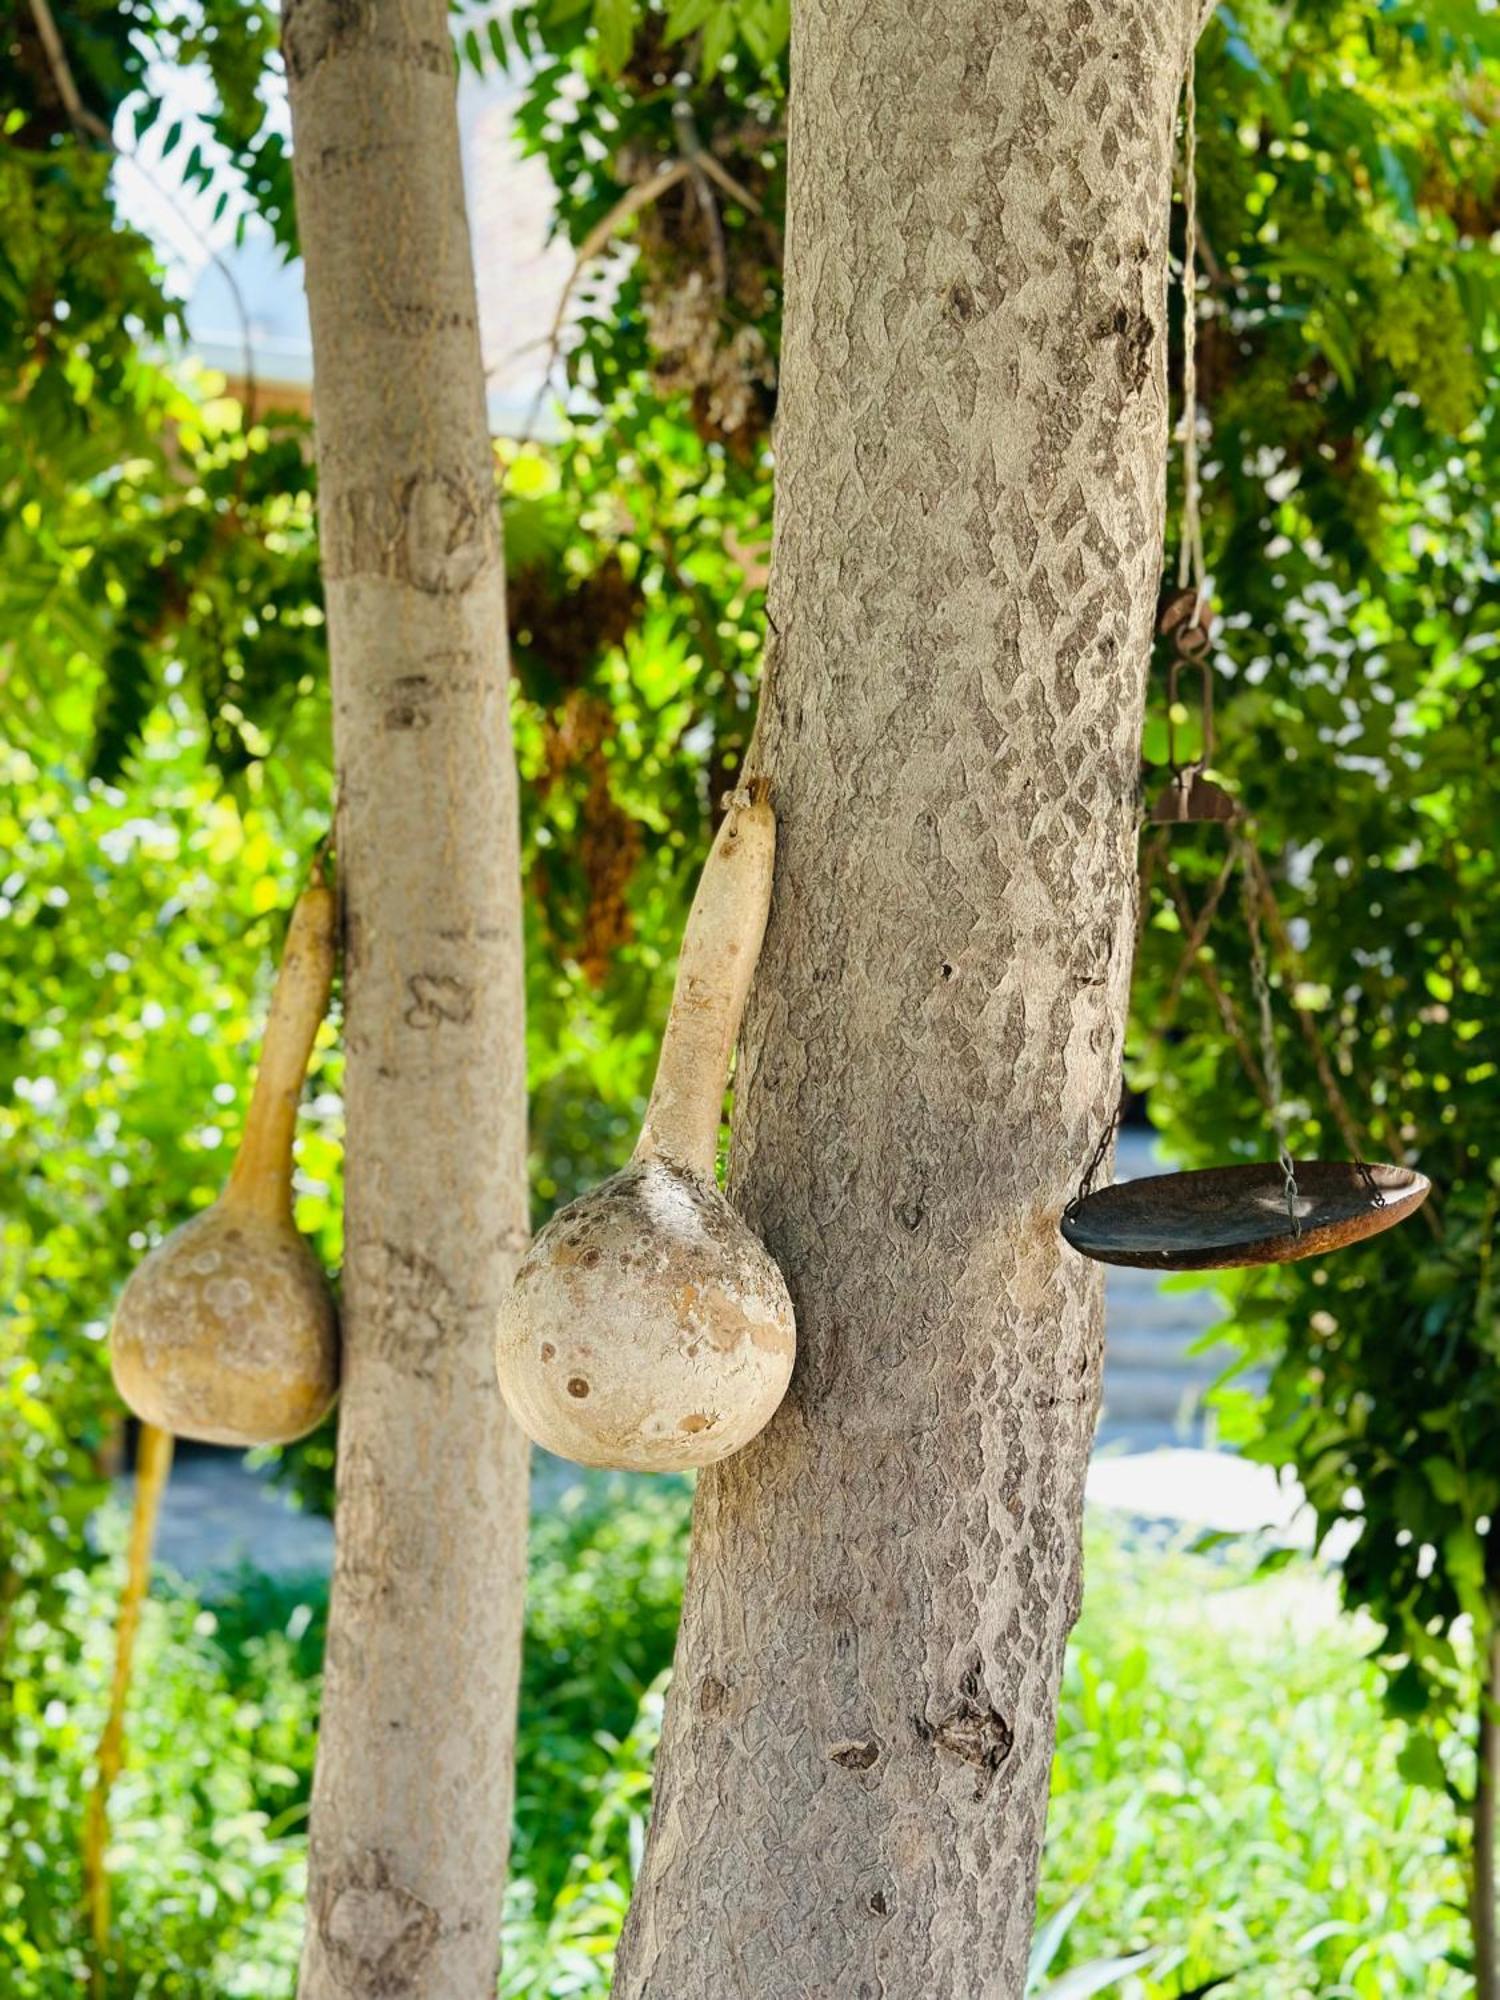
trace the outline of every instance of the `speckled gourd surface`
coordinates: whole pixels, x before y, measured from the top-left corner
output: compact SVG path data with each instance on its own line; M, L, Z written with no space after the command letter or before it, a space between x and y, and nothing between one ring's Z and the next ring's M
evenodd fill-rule
M338 1387L339 1339L335 1306L323 1269L295 1226L292 1209L292 1154L297 1108L308 1059L332 986L337 902L321 880L300 897L289 932L242 1144L224 1194L212 1206L171 1233L134 1272L122 1292L109 1337L114 1381L124 1401L142 1420L186 1438L237 1446L288 1442L316 1426L332 1404Z
M121 1395L138 1417L181 1436L238 1447L289 1441L317 1425L329 1407L337 1384L338 1334L335 1310L324 1273L312 1251L295 1229L222 1200L175 1231L137 1268L120 1299L111 1336L112 1368Z
M704 871L689 919L658 1072L640 1141L628 1167L559 1212L537 1236L502 1307L496 1342L497 1373L511 1412L533 1441L580 1464L670 1472L710 1464L741 1448L763 1428L784 1396L795 1357L795 1318L785 1281L771 1256L715 1184L719 1120L730 1058L768 914L775 841L774 816L763 794L736 793Z

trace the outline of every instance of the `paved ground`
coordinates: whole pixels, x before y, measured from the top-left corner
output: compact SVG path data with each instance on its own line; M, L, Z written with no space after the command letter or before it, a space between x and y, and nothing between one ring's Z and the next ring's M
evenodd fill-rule
M249 1565L269 1573L286 1574L328 1570L332 1555L332 1524L323 1518L296 1512L279 1489L264 1476L250 1473L238 1453L194 1450L177 1456L164 1500L157 1538L158 1558L184 1575L197 1576Z
M327 1570L332 1558L332 1530L327 1520L294 1512L277 1489L227 1453L181 1458L174 1468L157 1541L160 1559L185 1576L202 1576L250 1565L272 1573L295 1574ZM1096 1455L1089 1475L1088 1498L1093 1506L1142 1520L1232 1531L1274 1530L1279 1540L1309 1544L1310 1525L1295 1484L1280 1485L1272 1469L1254 1465L1227 1451L1171 1446L1138 1452L1110 1449ZM554 1460L537 1465L547 1502L570 1481L564 1468ZM128 1496L129 1481L122 1482L122 1500Z
M1110 1270L1107 1285L1107 1340L1103 1411L1089 1487L1091 1502L1140 1517L1237 1530L1273 1525L1286 1533L1301 1499L1294 1489L1279 1489L1274 1473L1212 1448L1212 1429L1201 1407L1202 1397L1228 1359L1223 1349L1201 1356L1189 1351L1219 1315L1214 1296L1206 1291L1164 1293L1159 1280L1146 1271ZM250 1564L269 1571L286 1573L327 1568L332 1553L329 1523L295 1512L267 1479L250 1474L235 1454L190 1452L179 1456L169 1487L159 1537L161 1559L188 1576ZM1118 1173L1123 1179L1155 1170L1148 1136L1126 1132L1119 1148ZM539 1501L550 1502L571 1480L571 1470L539 1453L533 1480Z

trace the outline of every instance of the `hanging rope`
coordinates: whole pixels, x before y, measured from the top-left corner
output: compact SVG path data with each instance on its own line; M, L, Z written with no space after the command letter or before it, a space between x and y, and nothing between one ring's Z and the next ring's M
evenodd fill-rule
M1184 237L1182 268L1183 314L1183 407L1179 434L1183 445L1183 515L1179 557L1179 589L1193 588L1201 606L1205 594L1206 570L1202 531L1197 396L1196 322L1197 316L1196 52L1189 59L1184 91L1184 138L1183 171Z
M1181 262L1183 371L1180 418L1174 434L1182 444L1182 495L1177 586L1159 609L1157 635L1169 641L1166 698L1167 761L1172 780L1149 813L1157 824L1233 820L1237 810L1234 798L1206 774L1214 762L1212 626L1203 531L1197 360L1198 278L1197 114L1195 60L1190 51L1183 82L1183 142L1179 182L1184 218ZM1183 762L1178 745L1180 680L1184 663L1198 670L1201 699L1201 744L1189 761Z

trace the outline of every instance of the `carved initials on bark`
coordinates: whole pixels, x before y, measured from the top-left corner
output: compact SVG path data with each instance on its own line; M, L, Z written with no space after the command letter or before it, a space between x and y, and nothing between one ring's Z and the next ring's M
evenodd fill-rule
M467 983L456 977L423 973L411 976L406 983L413 1000L404 1017L408 1025L421 1029L434 1029L446 1022L464 1026L472 1019L475 1003L474 991Z

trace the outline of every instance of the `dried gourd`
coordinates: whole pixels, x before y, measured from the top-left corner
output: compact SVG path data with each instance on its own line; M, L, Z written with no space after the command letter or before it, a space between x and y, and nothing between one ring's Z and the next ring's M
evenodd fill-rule
M297 1109L316 1032L327 1008L336 957L337 898L319 875L296 904L277 981L243 1140L220 1200L169 1235L132 1274L121 1296L109 1337L112 1369L121 1397L143 1421L186 1438L237 1446L289 1442L316 1426L332 1404L338 1385L339 1349L336 1310L323 1269L293 1222L293 1146Z
M699 883L688 922L658 1071L640 1138L628 1167L554 1216L530 1247L502 1310L496 1346L499 1381L510 1410L534 1442L585 1465L668 1471L710 1464L741 1448L764 1427L785 1394L795 1355L795 1321L787 1286L774 1260L715 1185L717 1142L728 1069L768 915L775 850L775 820L763 787L734 794Z

